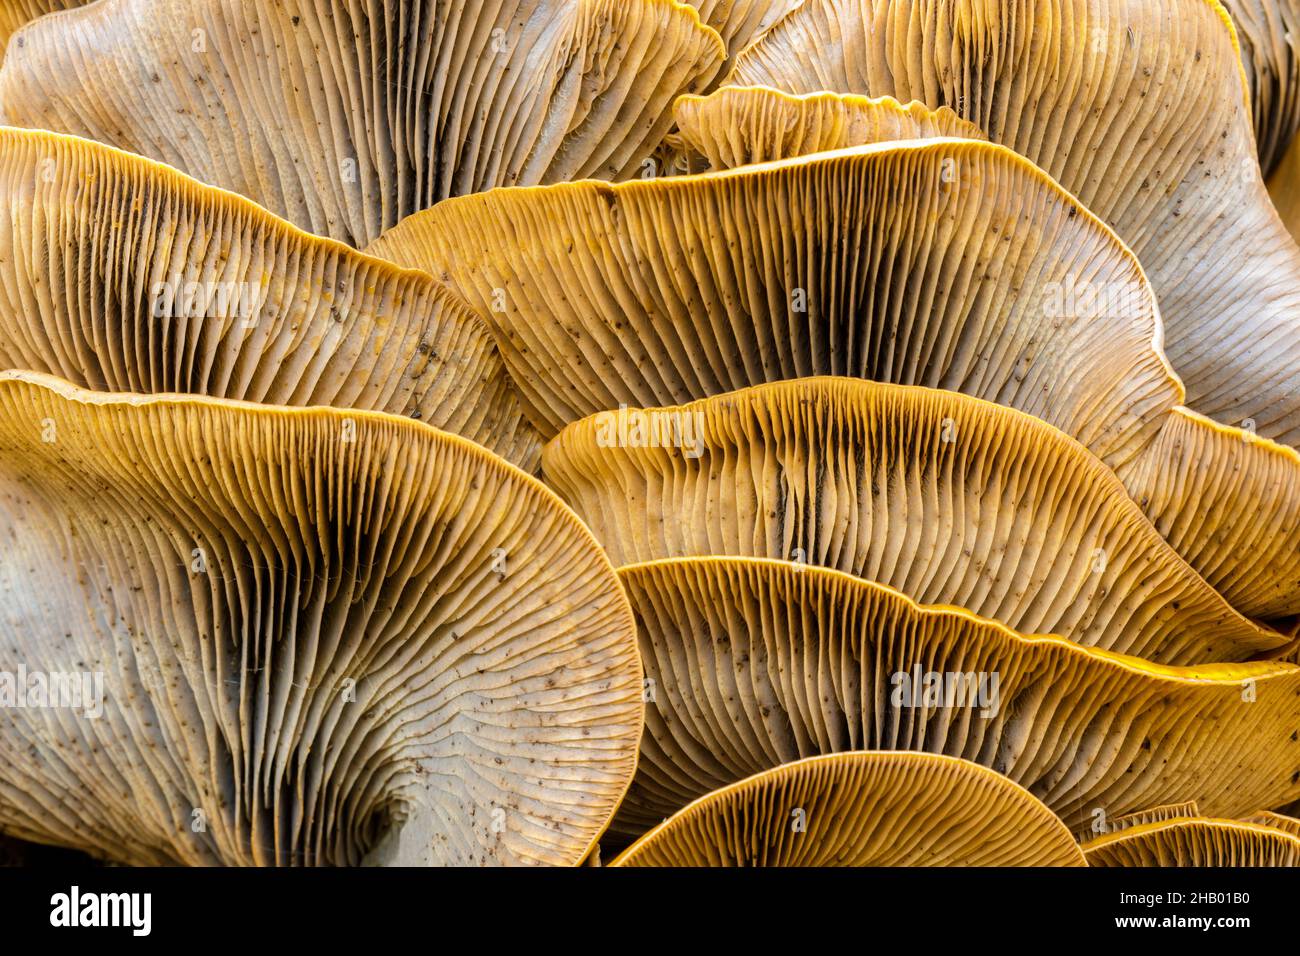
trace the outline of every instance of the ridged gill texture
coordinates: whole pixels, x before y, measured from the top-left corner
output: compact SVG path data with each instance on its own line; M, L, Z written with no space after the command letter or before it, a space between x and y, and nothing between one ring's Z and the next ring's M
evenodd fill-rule
M817 378L755 387L677 407L602 413L570 426L543 449L543 473L586 521L616 564L710 554L785 558L835 568L896 588L920 603L958 605L1024 632L1054 632L1078 642L1174 665L1239 660L1286 643L1286 636L1243 619L1161 538L1110 470L1069 437L1024 413L950 392L845 379Z
M618 570L635 612L649 696L637 775L611 829L633 838L692 800L762 770L804 757L850 750L908 750L941 753L986 765L1025 787L1076 830L1101 811L1109 821L1163 799L1197 800L1215 815L1235 816L1263 806L1278 806L1300 794L1300 748L1292 738L1300 721L1300 667L1264 662L1174 669L1081 646L1051 635L1023 635L959 608L919 606L892 589L836 571L765 559L702 557L626 566Z
M1081 853L1061 821L1022 788L978 765L938 755L860 752L804 759L757 775L701 798L650 832L613 861L610 866L1083 866Z
M1032 165L1001 146L947 139L872 146L712 175L610 185L589 182L523 190L500 190L452 201L406 220L367 251L444 277L495 329L502 354L538 427L549 437L569 422L620 405L665 405L793 377L834 374L956 390L1018 408L1068 431L1113 465L1134 455L1184 393L1161 351L1159 314L1138 263L1111 232ZM1123 289L1124 302L1097 304L1097 290Z
M916 100L905 105L890 97L844 96L827 92L793 96L768 88L725 87L708 96L688 95L679 97L674 105L674 116L683 145L714 169L724 169L872 143L948 137L987 140L982 131L945 106L933 111Z
M0 668L8 673L89 675L100 682L96 706L4 707L0 712L0 830L25 839L77 848L126 864L357 864L371 851L384 861L447 864L578 864L601 833L631 780L642 723L641 674L632 614L612 568L577 518L536 480L463 439L390 415L328 409L298 410L192 397L89 393L32 372L0 374L0 502L5 560L0 565Z
M1296 0L1222 0L1236 27L1244 70L1250 85L1255 133L1261 167L1266 176L1274 171L1300 126L1300 2Z
M699 11L701 20L718 32L731 55L743 49L798 4L801 0L687 0Z
M768 86L795 94L825 91L920 101L932 108L948 106L988 135L1034 161L1114 229L1140 259L1160 299L1170 360L1186 384L1189 406L1230 426L1252 419L1259 434L1294 446L1300 443L1300 387L1293 371L1300 365L1300 251L1273 209L1257 163L1249 95L1228 13L1215 0L807 0L737 56L727 85Z
M87 0L0 0L0 54L4 51L10 37L21 27L30 21L48 13L84 5Z
M1181 406L1168 412L1162 429L1140 457L1118 469L1121 480L1164 538L1241 612L1257 618L1280 618L1300 613L1300 453L1239 428L1224 427Z
M1179 407L1186 393L1163 353L1164 331L1153 291L1137 261L1112 232L1038 170L1005 147L946 139L848 148L705 176L611 186L595 183L493 192L454 200L402 222L369 248L378 255L435 272L462 292L494 332L535 424L547 436L573 419L618 406L672 404L764 382L828 373L954 390L1020 409L1067 431L1120 473L1132 495L1162 527L1201 524L1212 502L1214 531L1173 542L1185 558L1247 616L1280 617L1300 613L1300 551L1293 540L1300 508L1300 457L1262 438L1255 427L1229 428ZM702 117L727 116L716 128L736 130L736 116L758 116L825 102L872 116L897 112L859 97L814 96L799 101L773 91L729 88L694 102ZM1209 457L1193 462L1166 449L1196 446ZM1236 476L1212 490L1201 481L1207 473ZM773 132L793 128L775 119L750 128ZM752 147L764 156L779 151L774 142Z
M673 96L701 88L716 77L726 55L722 43L692 7L669 0L496 0L472 4L441 0L104 0L61 16L37 21L18 32L0 71L0 113L7 123L82 135L165 161L199 179L239 192L315 233L361 246L407 215L450 196L498 186L635 174L669 129Z
M1198 817L1172 817L1167 819L1126 828L1085 843L1083 849L1088 865L1095 867L1300 867L1300 836L1277 827L1235 820Z
M427 275L355 252L341 243L310 236L245 199L195 181L168 167L80 138L0 127L0 187L10 199L0 207L0 367L48 372L90 389L132 392L174 392L287 405L323 405L393 412L464 435L528 469L536 468L542 442L526 420L489 330L456 295Z

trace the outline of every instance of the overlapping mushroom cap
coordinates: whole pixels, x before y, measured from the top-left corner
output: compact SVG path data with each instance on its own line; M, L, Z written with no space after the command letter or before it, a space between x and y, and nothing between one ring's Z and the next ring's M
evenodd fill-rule
M1256 814L1253 820L1224 819L1201 816L1196 804L1165 808L1128 820L1118 821L1113 831L1086 842L1082 848L1090 867L1191 867L1300 866L1300 822L1277 816Z
M549 437L569 422L620 405L664 405L797 376L839 374L957 390L1022 409L1062 428L1114 465L1136 454L1183 392L1162 353L1159 315L1138 263L1106 227L1028 162L1003 146L944 139L863 147L710 175L611 185L589 182L522 190L498 190L447 202L405 221L368 248L375 254L432 272L454 286L495 329L502 352L536 425Z
M1062 822L1026 791L990 770L965 761L931 754L856 752L800 760L756 775L699 799L642 837L609 865L627 866L1084 866L1079 848Z
M716 76L726 54L722 42L690 6L670 0L512 0L487 8L441 0L419 2L314 0L105 0L58 17L40 19L21 30L0 71L0 110L5 122L83 135L164 161L204 181L237 191L315 233L362 245L405 216L449 196L493 187L637 173L668 129L673 96L700 88Z
M1300 838L1300 819L1281 813L1273 811L1258 811L1243 818L1244 822L1259 824L1281 829Z
M369 248L379 255L436 272L460 290L493 328L534 422L547 435L576 418L621 405L665 405L766 381L829 373L952 389L1019 408L1065 430L1114 468L1154 521L1205 530L1174 542L1182 555L1244 614L1273 618L1300 612L1300 458L1249 430L1227 428L1179 407L1185 392L1163 354L1163 329L1153 293L1133 255L1111 231L1031 164L1003 146L940 139L928 142L893 142L750 166L726 173L615 185L583 183L525 190L498 190L450 201L402 222ZM828 104L830 132L927 116L855 97L791 98L771 91L724 90L680 112L683 136L715 159L729 149L759 157L772 155L789 117ZM1213 503L1212 530L1202 512Z
M1225 5L1233 16L1241 43L1242 60L1252 89L1257 142L1270 196L1282 220L1294 237L1300 238L1300 144L1295 135L1300 128L1300 3L1295 0L1225 0Z
M0 119L97 137L180 166L215 187L118 150L54 133L0 130L0 366L57 372L0 372L0 698L0 832L128 863L575 863L586 860L626 792L615 831L633 837L666 815L617 864L1080 864L1065 823L1111 830L1086 848L1099 862L1297 862L1300 823L1262 811L1300 796L1300 668L1245 657L1295 657L1297 626L1254 623L1300 613L1300 254L1269 205L1254 150L1282 184L1293 166L1280 155L1300 116L1289 0L1235 0L1248 86L1219 0L508 0L486 7L435 0L102 0L21 28L0 70ZM470 442L387 411L464 433L532 469L545 434L547 478L573 501L618 562L626 593L585 525L537 482ZM219 186L235 189L306 227L427 271L410 272L293 228ZM564 179L652 177L670 160L713 175L617 185Z
M1241 58L1251 93L1255 136L1261 168L1267 177L1275 170L1300 126L1300 4L1295 0L1222 0L1235 25Z
M646 726L636 778L611 828L632 837L711 790L794 759L849 750L923 750L980 762L1025 787L1075 829L1101 814L1109 820L1164 799L1196 799L1213 814L1235 816L1300 795L1300 752L1292 738L1300 721L1300 667L1266 662L1173 669L1084 647L1051 635L1024 635L958 608L919 606L892 589L836 571L765 559L702 557L625 566L619 572L636 615L647 682Z
M578 863L598 838L631 779L642 722L641 674L631 611L611 566L576 517L538 482L468 441L403 418L357 411L279 408L193 397L91 393L31 372L0 374L0 481L5 559L0 565L0 671L28 675L18 694L52 694L56 678L79 694L66 702L0 708L0 830L27 839L75 847L123 863L357 863L368 852L407 863Z
M1230 426L1251 420L1260 434L1290 444L1300 443L1300 393L1293 372L1300 362L1300 253L1277 217L1258 170L1247 92L1228 15L1215 0L1019 0L958 0L807 0L738 56L728 84L771 87L795 94L824 91L919 100L932 108L948 106L990 136L1033 160L1112 227L1133 248L1155 287L1166 323L1168 356L1187 386L1190 406Z
M797 5L801 0L686 0L698 10L702 21L717 31L722 39L729 54L733 55L743 49Z
M1119 477L1167 542L1242 613L1262 619L1283 618L1300 613L1300 452L1260 437L1250 431L1223 426L1180 406L1167 413L1162 428L1141 456L1119 468Z
M308 235L242 198L202 184L160 164L82 139L34 131L0 128L0 187L10 199L0 209L0 367L46 371L92 389L147 392L184 392L286 405L327 405L394 412L467 436L530 470L537 464L541 442L523 414L489 331L458 297L424 273L399 269L337 243Z
M1241 659L1287 642L1283 635L1242 618L1159 536L1110 470L1072 439L1029 415L951 392L832 378L814 378L755 387L676 407L600 413L568 427L542 451L546 478L577 509L617 564L708 554L787 558L840 569L896 588L920 603L959 605L1025 632L1055 632L1078 642L1173 664Z
M824 92L792 96L770 88L724 87L711 96L686 95L678 98L673 108L679 137L690 161L695 156L710 168L723 169L874 143L945 137L987 140L982 131L945 106L933 111L916 100L905 105L888 96L873 98Z

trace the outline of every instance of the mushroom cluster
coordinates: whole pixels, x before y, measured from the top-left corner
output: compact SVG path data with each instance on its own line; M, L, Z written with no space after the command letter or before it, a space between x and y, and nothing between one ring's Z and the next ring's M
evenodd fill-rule
M73 850L105 864L146 865L1120 866L1300 865L1300 245L1300 0L94 0L0 0L0 675L0 865Z

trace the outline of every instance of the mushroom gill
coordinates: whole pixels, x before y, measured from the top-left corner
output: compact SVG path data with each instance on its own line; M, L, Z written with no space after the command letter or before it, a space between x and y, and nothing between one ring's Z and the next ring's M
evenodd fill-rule
M206 182L237 191L310 231L362 246L405 216L447 197L493 187L635 174L669 129L673 96L701 88L716 77L726 54L721 40L692 7L672 0L502 0L486 7L443 0L105 0L22 28L0 71L0 113L7 123L82 135L162 160Z
M1190 815L1158 815L1156 820L1123 827L1083 843L1082 850L1090 867L1300 867L1300 837L1292 830L1260 822L1201 817L1193 809Z
M1079 438L1112 467L1137 455L1184 393L1162 352L1159 313L1138 262L1109 229L1023 158L1003 147L968 140L936 139L865 146L712 174L610 185L592 182L488 192L450 201L408 218L366 251L444 278L492 328L530 417L547 438L579 418L622 405L666 405L802 375L842 375L961 391L1031 413Z
M1300 445L1300 392L1294 373L1300 359L1300 251L1273 209L1258 166L1247 85L1231 20L1215 0L807 0L737 56L727 86L768 86L794 94L826 91L920 101L932 108L949 107L997 141L1030 158L1108 224L1136 252L1160 299L1169 358L1186 385L1189 406L1228 425L1254 421L1257 433L1289 445Z
M1275 171L1300 126L1300 3L1295 0L1222 0L1235 25L1242 63L1251 93L1255 138L1261 168L1266 178Z
M1276 443L1245 429L1223 426L1182 406L1168 411L1163 426L1140 457L1118 468L1119 478L1166 541L1242 613L1264 619L1287 618L1300 612L1300 454L1292 447Z
M74 8L85 4L88 0L0 0L0 55L4 52L11 36L28 22L48 13Z
M1300 666L1265 662L1172 668L1075 644L1054 635L1024 635L960 608L920 606L895 590L841 572L768 559L699 556L626 566L618 571L633 607L646 675L646 723L636 777L610 831L632 838L699 796L796 758L854 750L929 751L986 765L1028 789L1075 830L1097 817L1110 820L1165 799L1195 800L1215 814L1233 816L1300 796L1293 734L1300 719Z
M945 106L933 111L916 100L905 105L888 96L873 98L824 92L793 96L768 88L725 87L710 96L682 95L674 103L674 116L687 163L724 169L880 142L938 138L962 138L985 141L984 132Z
M406 415L470 438L531 471L539 460L541 439L527 422L489 331L460 298L427 275L361 254L340 243L308 235L243 198L198 182L158 163L77 137L0 127L0 187L10 199L0 207L0 367L48 372L90 389L132 392L184 392L274 404L372 409Z
M1160 537L1112 472L1073 439L1027 414L952 392L839 378L812 378L759 386L679 406L602 412L569 426L543 449L543 473L590 526L616 564L711 554L783 558L838 569L896 588L919 603L958 605L1024 632L1052 632L1079 642L1172 665L1241 659L1288 644L1287 636L1244 619Z
M702 21L718 32L730 57L744 48L799 4L800 0L686 0L698 10Z
M1265 825L1280 829L1300 838L1300 819L1273 811L1257 811L1241 819L1245 822Z
M604 830L632 776L642 723L641 672L632 615L614 571L579 520L536 480L466 440L406 419L371 412L273 407L199 397L89 393L45 375L0 373L0 487L5 559L0 567L0 670L42 682L81 691L44 707L0 707L0 831L20 838L85 850L103 859L130 864L356 864L370 854L382 861L452 864L578 864Z
M948 389L1018 408L1066 431L1118 472L1130 494L1170 539L1182 556L1244 615L1274 619L1300 613L1300 455L1261 436L1253 419L1242 428L1223 426L1182 406L1185 389L1165 358L1162 315L1141 265L1113 232L1027 160L1001 145L943 138L852 147L696 176L619 184L583 183L485 193L449 201L405 220L367 249L393 261L430 270L458 289L493 330L532 420L544 435L603 409L678 403L768 381L828 373ZM792 98L771 91L734 89L698 101L729 116L716 129L754 131L754 140L734 146L745 156L777 153L765 133L791 128L766 114L798 116L806 103L832 103L875 117L878 104L859 98ZM852 117L834 113L828 129L855 125ZM689 121L681 135L704 138ZM725 147L701 147L716 159Z
M1084 866L1080 850L1061 821L1024 789L978 764L933 754L852 752L800 760L756 775L700 798L642 837L608 865L616 867L679 866Z

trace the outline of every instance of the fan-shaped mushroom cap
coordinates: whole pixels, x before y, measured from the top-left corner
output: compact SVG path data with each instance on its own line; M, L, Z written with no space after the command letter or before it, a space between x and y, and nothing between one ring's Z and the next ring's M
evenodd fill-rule
M716 174L611 185L589 182L522 190L498 190L445 203L405 221L368 248L370 252L433 272L451 283L493 328L534 423L549 437L570 421L621 405L665 405L770 381L839 373L962 391L1033 413L1077 437L1113 466L1138 452L1183 393L1161 350L1159 315L1138 263L1108 229L1025 159L1002 146L944 139L869 146Z
M1242 613L1259 618L1280 618L1300 613L1300 456L1295 449L1269 441L1243 429L1224 427L1181 406L1168 412L1163 427L1141 456L1119 468L1119 475L1131 495L1167 541Z
M633 837L690 801L751 774L808 755L860 749L940 752L989 766L1024 786L1074 828L1100 809L1112 817L1171 797L1196 798L1214 813L1234 816L1261 806L1278 805L1300 793L1294 732L1300 721L1300 667L1266 662L1175 669L1085 647L1052 635L1024 635L959 608L920 606L890 588L835 571L767 559L703 557L624 566L619 572L635 612L647 681L646 729L635 779L611 829Z
M1261 167L1266 176L1273 172L1300 126L1300 4L1295 0L1222 0L1235 25L1242 63L1251 91L1255 138Z
M801 0L686 0L698 10L702 21L718 31L729 53L733 54L743 49L798 4Z
M609 563L578 519L537 481L468 441L409 420L375 413L273 407L194 397L91 393L31 372L0 374L0 494L6 560L0 564L0 671L100 676L99 713L39 706L0 707L0 831L129 863L355 863L393 826L404 840L400 858L447 863L578 863L597 839L631 780L642 723L641 672L630 606ZM411 836L428 840L413 854Z
M905 106L892 97L872 98L824 92L793 96L768 88L726 87L708 96L684 95L674 103L674 115L683 145L718 170L879 142L947 137L986 140L983 131L945 106L933 111L916 100Z
M1258 811L1243 818L1244 822L1268 826L1283 830L1300 839L1300 819L1272 811Z
M202 180L239 192L309 230L361 246L404 217L446 197L492 187L595 177L618 178L635 172L669 127L672 97L701 87L715 76L726 54L718 34L701 23L695 8L670 0L509 0L486 10L480 4L386 0L104 0L78 10L34 22L20 31L21 48L10 50L0 74L0 109L7 123L79 134L162 160Z
M1276 827L1237 820L1182 816L1128 827L1096 838L1082 845L1089 867L1183 867L1300 866L1300 837Z
M612 862L610 866L1083 866L1082 854L1062 822L1027 791L992 771L967 761L931 754L887 752L853 752L805 759L760 773L700 798L642 837Z
M677 407L601 413L569 426L543 449L543 472L592 528L616 564L707 554L792 558L849 572L896 588L921 603L959 605L1023 631L1054 632L1082 643L1173 664L1242 659L1288 640L1241 617L1159 536L1110 470L1069 437L1029 415L956 393L848 379L814 378L755 387Z
M1296 0L1223 0L1237 27L1243 64L1252 89L1257 145L1271 200L1293 237L1300 237L1300 143L1295 136L1300 126L1300 2Z
M4 52L11 35L28 22L47 13L71 8L83 5L88 0L0 0L0 55Z
M1105 826L1107 832L1117 832L1124 829L1184 817L1200 816L1199 804L1194 800L1180 802L1151 806L1144 809L1112 817L1098 819L1096 823Z
M381 256L437 272L461 291L493 328L534 422L546 436L575 419L621 405L666 405L767 381L829 373L948 388L1019 408L1063 429L1120 472L1135 498L1152 501L1152 518L1166 523L1186 520L1207 500L1233 535L1206 535L1177 544L1185 557L1245 615L1274 616L1300 612L1300 552L1290 536L1300 512L1300 458L1283 458L1225 437L1232 432L1196 415L1171 424L1162 447L1205 446L1218 456L1197 469L1237 476L1238 494L1225 484L1214 497L1153 495L1153 488L1186 486L1184 463L1153 447L1184 392L1163 355L1159 310L1139 264L1112 232L1030 163L1004 147L945 139L854 148L711 175L615 185L584 183L486 193L450 201L402 222L369 248ZM1248 486L1271 483L1271 494L1260 498ZM1245 538L1261 543L1257 551L1232 546ZM843 255L845 235L860 254ZM728 90L700 102L724 102Z
M469 437L528 469L537 466L541 439L526 421L490 332L459 298L424 273L400 269L335 242L308 235L243 198L197 182L168 167L87 140L38 131L0 128L0 186L11 200L0 207L0 367L46 371L91 389L144 392L184 392L275 404L353 407L400 413Z
M1170 359L1186 384L1189 406L1229 425L1253 418L1260 435L1300 445L1300 393L1294 373L1300 362L1300 251L1277 218L1258 169L1247 91L1230 19L1216 0L887 0L806 0L737 57L728 85L773 87L792 93L830 91L918 100L933 108L947 105L998 141L1027 156L1115 229L1139 257L1160 299Z

